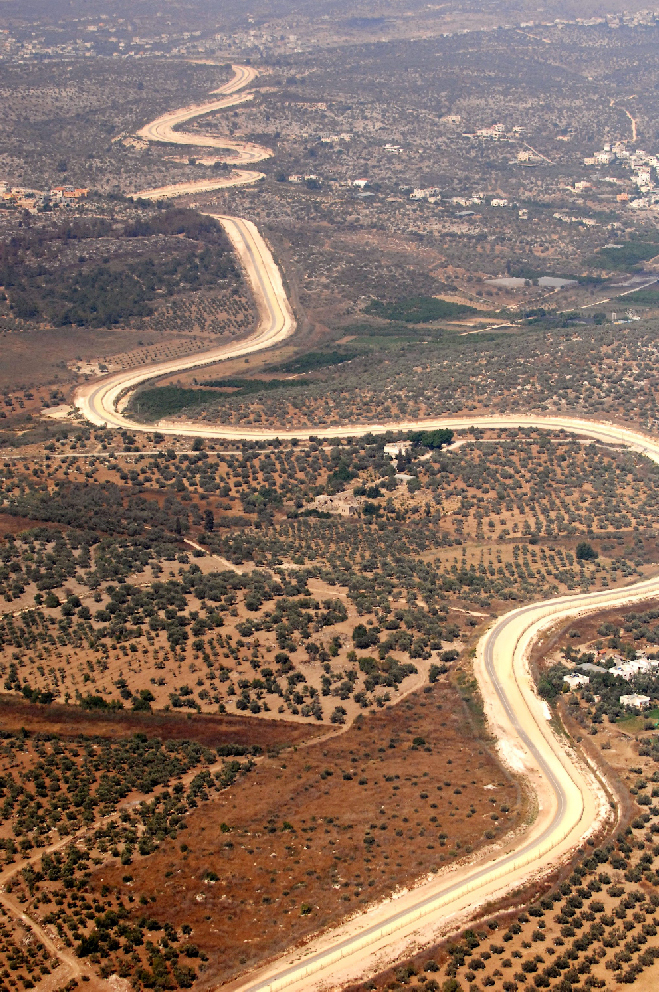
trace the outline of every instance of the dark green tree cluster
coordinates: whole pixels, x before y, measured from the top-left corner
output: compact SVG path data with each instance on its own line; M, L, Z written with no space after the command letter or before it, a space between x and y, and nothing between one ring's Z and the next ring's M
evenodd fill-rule
M217 221L188 210L174 208L154 214L151 218L130 223L119 233L103 220L78 221L29 231L0 246L0 282L5 286L13 314L25 321L46 321L56 326L70 325L104 327L127 322L130 318L153 316L153 304L159 295L171 296L195 291L229 281L237 284L240 278L225 233ZM75 241L86 253L68 261L57 248ZM162 249L162 236L168 236L166 253Z
M453 319L477 312L475 308L465 304L461 304L434 297L419 296L406 299L401 299L391 303L374 300L365 308L365 313L391 321L401 321L407 323L426 323L444 319Z

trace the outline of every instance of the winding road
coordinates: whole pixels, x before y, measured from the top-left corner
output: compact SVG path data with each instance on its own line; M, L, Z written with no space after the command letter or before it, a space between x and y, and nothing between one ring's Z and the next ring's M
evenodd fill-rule
M202 104L198 104L166 113L137 132L138 137L153 142L219 149L233 153L224 159L230 164L243 165L254 164L272 156L272 151L264 146L227 137L198 132L192 133L174 129L193 119L247 102L254 98L253 92L242 92L258 75L257 71L250 66L232 66L234 73L232 79L213 92L219 95L219 99Z
M217 217L223 225L246 272L259 312L259 319L255 331L247 338L233 344L225 344L209 351L186 357L183 361L176 359L139 370L122 371L84 385L77 391L75 403L86 418L96 425L118 428L141 429L119 411L120 406L140 384L154 377L215 363L266 349L282 342L295 330L295 321L283 286L281 274L267 245L252 222L238 217Z
M250 66L233 65L233 78L213 92L219 99L202 104L198 104L166 113L137 132L137 137L150 142L217 149L223 152L222 157L226 163L235 166L253 165L272 156L272 149L250 142L240 141L230 137L175 129L194 119L251 101L254 97L254 92L243 92L259 73ZM140 191L134 195L143 199L157 200L252 184L264 178L264 173L235 169L227 176L219 176Z
M527 830L506 837L471 862L445 870L386 903L379 904L230 985L241 992L276 992L285 988L297 992L345 984L372 974L415 946L451 932L486 905L557 866L611 815L608 797L594 770L573 750L569 741L554 732L547 706L536 694L528 663L530 648L548 627L570 617L659 596L659 576L622 589L563 597L522 607L499 619L480 641L475 668L489 724L497 739L502 760L526 779L537 802L536 814ZM285 340L296 328L277 265L254 225L237 217L220 217L251 282L261 315L256 332L241 342L137 371L119 372L83 386L77 393L76 405L91 423L136 431L154 430L154 426L135 423L121 411L128 397L141 383L156 377L259 351ZM433 427L540 428L564 431L635 450L659 463L659 441L625 427L563 416L548 417L521 415L438 418L417 421L353 424L307 430L245 429L187 423L156 425L163 434L228 440L318 437L327 439ZM235 78L220 90L219 101L166 114L139 132L147 139L233 149L241 164L256 161L256 146L172 130L179 123L238 103L238 91L255 77L250 67L235 67Z

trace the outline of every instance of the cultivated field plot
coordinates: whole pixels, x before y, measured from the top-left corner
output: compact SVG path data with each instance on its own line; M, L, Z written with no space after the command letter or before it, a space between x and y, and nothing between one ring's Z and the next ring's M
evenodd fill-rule
M199 976L203 985L229 977L302 936L338 921L352 910L511 834L527 813L521 788L499 769L482 736L472 686L464 683L461 696L445 683L409 697L399 709L358 718L349 731L290 749L281 746L300 737L299 728L258 721L247 738L246 724L218 723L144 717L141 729L126 739L115 736L132 722L74 722L65 738L45 732L49 710L43 708L36 737L7 732L2 747L4 803L3 843L6 863L17 866L6 890L36 920L106 976L110 974L186 987ZM217 735L212 746L194 741L198 724L206 741ZM31 715L19 708L9 711L11 720ZM177 737L187 728L189 740ZM52 727L62 710L54 710Z
M12 612L3 618L1 664L5 688L29 698L79 702L89 709L170 707L211 712L269 714L340 724L362 710L390 705L402 693L447 670L504 603L576 589L605 588L643 574L657 552L653 523L655 469L638 457L543 434L474 438L448 452L413 447L398 464L383 456L382 441L326 448L316 444L222 452L199 449L180 455L156 442L150 454L138 452L133 438L96 430L94 437L57 441L28 475L24 463L7 462L3 470L7 537L2 554L1 591ZM330 516L308 491L329 494L357 510L355 517Z

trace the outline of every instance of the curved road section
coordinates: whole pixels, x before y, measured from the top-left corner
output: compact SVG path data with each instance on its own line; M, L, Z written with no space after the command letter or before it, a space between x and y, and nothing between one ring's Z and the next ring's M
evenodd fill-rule
M148 141L220 149L230 151L233 155L226 160L232 164L243 165L253 164L272 156L272 150L254 143L237 141L227 137L181 131L175 129L195 118L226 109L253 99L255 94L241 92L258 74L253 67L233 65L234 75L230 81L213 92L218 95L218 99L202 104L194 105L166 113L137 132L138 136Z
M213 92L219 99L202 104L190 106L166 113L137 132L139 137L152 142L218 149L225 153L223 157L227 163L236 166L252 165L272 156L272 149L253 143L240 141L224 136L217 136L201 132L190 132L176 129L196 118L233 107L254 99L254 93L242 92L259 74L250 66L233 65L233 78ZM135 196L145 199L156 200L206 192L231 187L250 185L264 178L264 173L235 168L230 175L186 182L138 192Z
M185 195L191 195L205 193L233 187L251 185L266 177L264 173L247 170L238 170L234 169L229 175L221 177L214 177L166 186L138 192L134 195L139 198L153 201L176 198Z
M490 725L497 737L502 760L526 778L536 799L536 814L529 829L516 836L510 836L476 860L434 876L421 885L371 909L231 985L241 992L304 992L357 980L389 964L396 956L451 931L485 905L563 862L608 816L608 801L594 773L550 726L548 710L535 691L528 663L530 648L545 628L569 617L659 596L659 576L625 589L564 597L519 608L500 619L480 642L475 666ZM255 352L284 341L296 327L275 261L253 223L236 217L220 217L250 279L261 315L256 332L242 342L142 370L118 372L78 390L76 406L93 424L133 430L154 430L125 418L121 411L132 391L149 379ZM624 445L659 463L659 442L624 427L564 417L520 415L440 419L382 424L353 424L309 431L251 430L187 423L157 424L158 431L171 435L233 440L318 436L324 439L434 427L541 428L566 431L611 444ZM218 90L219 100L166 114L139 132L147 140L232 150L234 164L247 165L269 156L270 151L253 144L174 130L193 118L232 106L252 97L240 92L256 75L250 67L234 66L234 78ZM194 183L148 191L141 195L157 197L203 189ZM238 185L259 174L246 173L219 181L219 185Z
M202 366L260 351L282 342L294 332L295 322L282 282L281 274L268 247L253 223L242 218L219 216L218 220L222 223L240 259L249 280L259 311L259 320L255 332L244 340L179 360L169 361L140 370L123 371L85 385L77 391L75 403L87 420L99 426L134 429L145 429L144 425L137 425L119 412L120 407L140 384L154 377Z
M370 910L250 976L250 981L236 981L229 987L246 992L277 992L284 989L300 992L357 981L391 964L392 958L449 933L484 905L510 892L532 878L538 878L568 858L569 854L606 820L609 802L591 769L583 763L565 739L559 739L550 726L548 709L536 694L528 665L529 649L545 628L569 617L646 599L659 593L659 577L622 590L561 598L517 609L499 620L480 642L476 667L489 721L498 738L501 756L515 771L525 774L537 798L537 814L531 828L521 837L510 837L495 852L490 849L487 858L448 872Z

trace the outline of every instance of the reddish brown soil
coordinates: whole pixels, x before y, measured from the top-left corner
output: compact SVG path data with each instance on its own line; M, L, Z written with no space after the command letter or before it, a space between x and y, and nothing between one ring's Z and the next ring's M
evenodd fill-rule
M325 927L418 877L452 862L482 844L518 825L523 809L516 783L507 779L471 723L465 706L454 689L445 684L412 696L394 709L379 711L360 720L344 734L262 762L218 799L204 804L187 818L188 829L176 840L166 839L155 854L130 866L133 880L126 884L122 865L103 864L92 879L94 889L106 883L125 897L138 893L152 900L148 911L160 920L193 925L192 941L210 958L200 976L201 986L209 986L261 961L307 935ZM216 880L204 880L207 871L215 874ZM136 918L144 911L134 902Z
M51 529L61 530L64 529L60 524L34 520L29 518L2 513L0 513L0 539L10 534L17 534L33 528L46 526Z
M171 713L94 712L81 709L76 706L30 704L8 694L0 697L0 725L6 731L16 731L28 726L32 733L52 733L66 738L81 735L120 738L139 732L162 739L193 739L209 747L230 743L250 746L257 745L266 751L299 744L310 738L327 732L327 728L314 725L262 719L257 720L230 715L192 714L188 716Z

